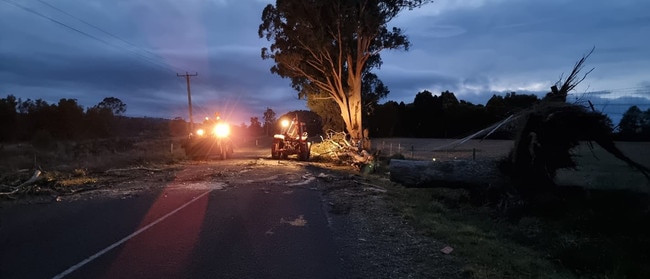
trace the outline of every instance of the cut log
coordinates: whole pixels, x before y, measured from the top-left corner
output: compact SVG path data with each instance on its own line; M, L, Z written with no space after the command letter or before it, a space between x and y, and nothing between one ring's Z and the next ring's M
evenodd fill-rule
M498 162L490 160L486 161L459 160L449 161L416 161L392 159L389 164L390 180L406 187L419 187L423 188L440 187L462 188L475 187L488 187L492 185L503 183L505 178L500 172L498 168Z

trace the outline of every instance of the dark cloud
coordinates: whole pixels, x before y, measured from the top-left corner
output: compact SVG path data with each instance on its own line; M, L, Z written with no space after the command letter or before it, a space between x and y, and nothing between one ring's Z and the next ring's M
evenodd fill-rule
M61 98L75 98L85 107L93 106L108 96L118 97L128 105L127 114L137 116L188 118L185 80L175 74L198 73L191 81L193 103L197 117L219 111L238 122L248 121L251 116L260 117L268 106L280 114L296 109L306 109L305 103L290 86L290 82L270 73L271 62L260 59L260 49L269 43L257 36L262 10L270 1L200 0L177 1L121 0L113 1L99 0L77 1L47 1L49 6L37 1L16 1L21 8L0 0L0 95L13 94L20 98L42 99L55 103ZM493 95L512 91L542 94L565 73L569 72L576 60L595 45L595 51L585 68L596 68L575 92L609 92L609 96L593 94L589 96L620 107L629 102L642 103L649 98L648 65L650 61L650 38L644 35L650 32L650 2L628 0L620 1L598 0L587 4L577 1L562 1L469 0L465 1L437 1L420 9L404 12L392 23L405 31L412 44L409 51L388 51L381 53L385 64L376 72L391 92L386 100L412 102L416 93L426 89L435 94L448 90L456 93L459 98L481 104ZM636 98L618 101L631 96Z

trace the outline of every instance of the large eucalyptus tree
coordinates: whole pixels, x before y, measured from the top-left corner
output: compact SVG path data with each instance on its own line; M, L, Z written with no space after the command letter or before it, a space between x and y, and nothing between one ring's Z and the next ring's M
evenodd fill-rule
M262 48L262 59L273 59L276 63L271 69L272 73L291 79L293 88L298 91L300 97L305 97L309 94L317 94L333 100L339 107L347 130L353 139L363 139L362 114L362 87L364 74L381 65L380 52L385 49L408 49L409 43L406 37L399 28L388 29L387 24L403 10L417 8L431 1L427 0L277 0L275 5L270 4L263 10L262 23L259 27L259 36L272 42L269 48Z

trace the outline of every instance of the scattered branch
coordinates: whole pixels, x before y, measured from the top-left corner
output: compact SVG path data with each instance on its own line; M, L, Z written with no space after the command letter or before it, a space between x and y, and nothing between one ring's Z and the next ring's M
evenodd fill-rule
M321 137L322 142L312 145L312 155L329 156L331 160L341 161L354 166L361 170L366 165L374 165L376 156L352 144L347 140L348 136L345 132L335 132L330 130L327 134L328 137L325 139Z
M31 178L19 185L15 187L15 189L9 192L4 192L0 193L0 195L8 196L11 195L18 193L20 191L29 191L31 185L36 183L41 178L40 176L42 172L39 170L35 170L35 171Z
M132 167L134 168L130 168L112 169L106 170L105 173L108 174L116 172L130 171L141 170L154 172L158 172L162 171L162 169L158 169L142 167Z

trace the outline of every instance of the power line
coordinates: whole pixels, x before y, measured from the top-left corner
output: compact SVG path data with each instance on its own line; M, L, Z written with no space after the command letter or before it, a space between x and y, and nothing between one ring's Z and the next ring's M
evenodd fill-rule
M105 34L126 44L132 47L147 53L151 55L156 56L156 58L160 58L158 55L148 50L138 46L126 40L119 37L119 36L115 35L108 31L98 26L80 18L57 7L49 3L42 0L36 0L43 4L78 21L95 29Z
M26 7L10 0L1 0L18 8L22 9L28 12L46 19L57 24L90 38L98 41L107 45L120 49L124 49L126 48L121 47L113 44L107 41L88 33L71 26L53 18L28 7ZM150 60L150 58L143 55L139 53L135 52L131 49L126 49L131 52L141 58L142 60L154 65L165 69L174 72L176 72L167 65L158 62Z

